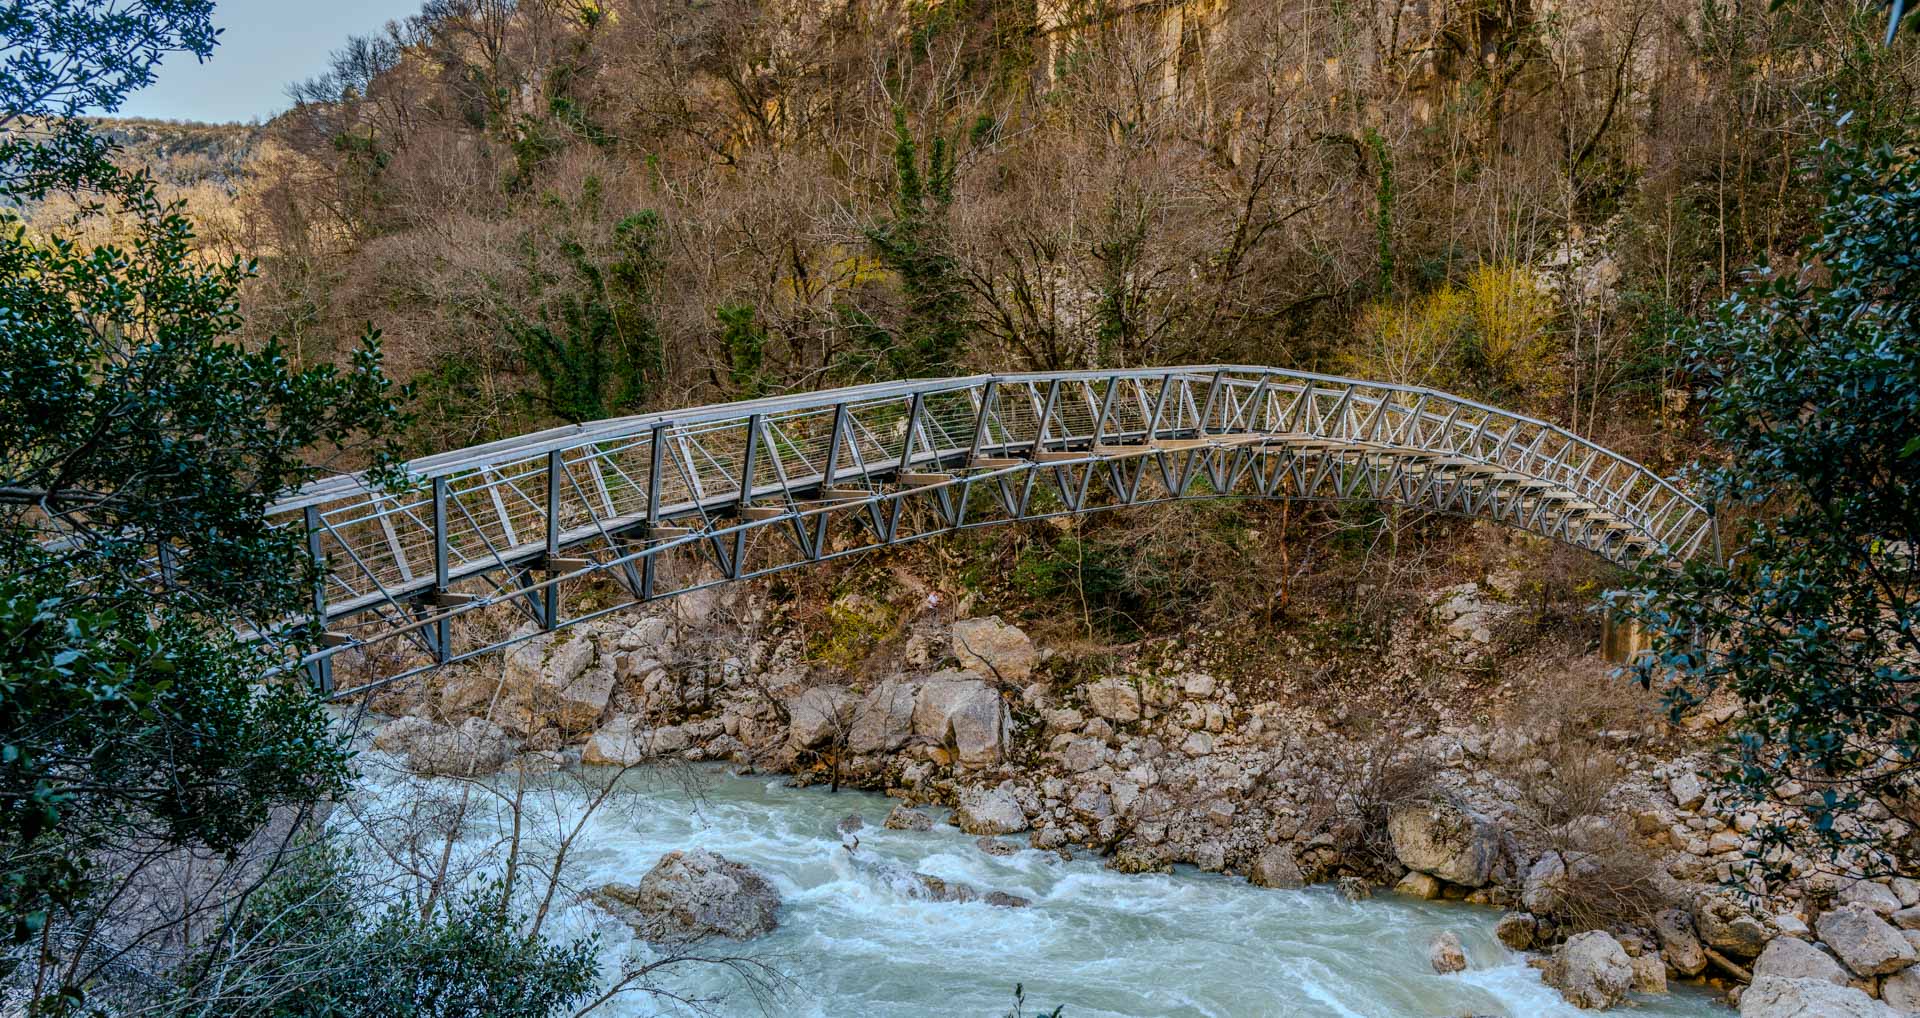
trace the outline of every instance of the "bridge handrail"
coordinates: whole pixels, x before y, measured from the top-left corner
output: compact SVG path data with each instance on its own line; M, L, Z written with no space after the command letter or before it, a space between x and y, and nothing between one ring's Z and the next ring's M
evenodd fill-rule
M1059 381L1202 379L1225 373L1285 378L1299 382L1374 389L1428 398L1546 430L1562 439L1634 470L1695 510L1710 516L1710 510L1645 465L1552 423L1427 387L1252 365L1215 364L1152 368L1011 373L885 382L629 416L556 428L418 458L403 465L407 475L418 484L487 466L522 461L539 455L647 434L657 425L677 427L797 410L818 409L840 403L972 389L990 382L1015 385ZM278 515L372 491L362 471L320 479L270 506L268 515Z

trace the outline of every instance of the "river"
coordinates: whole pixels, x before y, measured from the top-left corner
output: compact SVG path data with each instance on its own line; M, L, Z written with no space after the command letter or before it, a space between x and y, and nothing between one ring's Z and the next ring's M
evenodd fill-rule
M1016 983L1025 984L1029 1012L1064 1004L1066 1018L1455 1018L1468 1015L1538 1018L1581 1015L1492 936L1497 912L1472 906L1418 902L1390 895L1349 903L1329 887L1277 891L1183 867L1168 875L1121 875L1084 856L1071 861L1025 847L1009 857L989 856L950 826L919 833L879 828L893 802L868 793L787 788L779 777L703 769L628 774L622 799L594 814L568 868L570 885L582 889L611 881L634 883L666 852L699 845L758 868L774 882L784 899L778 932L736 948L781 972L785 985L776 1001L756 1001L731 974L713 969L683 972L670 981L676 992L725 998L714 1010L728 1018L773 1015L797 1018L1003 1018ZM1031 908L912 900L849 856L833 825L856 811L865 818L859 848L939 877L1029 897ZM549 935L601 934L610 975L620 958L649 949L591 906L571 901L555 916ZM1641 998L1632 1013L1646 1018L1728 1015L1704 991L1680 987L1670 996ZM531 812L577 816L588 790L557 777L527 798ZM1451 928L1465 942L1471 968L1459 975L1433 975L1426 957L1432 935ZM364 795L391 804L449 784L398 778L368 781ZM495 817L476 824L461 846L478 860L496 852L500 825ZM627 996L608 1012L619 1016L662 1013L659 1002Z

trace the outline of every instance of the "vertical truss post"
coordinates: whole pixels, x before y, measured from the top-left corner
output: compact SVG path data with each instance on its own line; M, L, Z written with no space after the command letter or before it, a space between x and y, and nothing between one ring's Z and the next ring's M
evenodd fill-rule
M831 436L821 484L823 489L833 487L839 463L839 456L842 439L847 424L848 410L845 402L836 403L831 429ZM830 511L823 511L818 516L811 548L807 549L812 559L818 560L823 553L828 534ZM914 420L910 413L907 435L903 447L900 470L904 471L907 458L911 451Z
M652 541L654 527L659 523L659 502L661 489L662 457L665 441L666 423L653 425L651 431L647 486L646 539ZM642 562L642 575L640 595L643 601L653 599L657 553L647 555Z
M924 391L915 391L911 398L900 462L896 471L896 480L902 474L911 472L911 463L919 427L924 411ZM879 535L883 544L890 544L895 541L900 520L906 510L906 498L897 496L893 500L893 511L885 519L884 533ZM936 498L945 506L947 497L946 492L942 490L936 493ZM941 466L938 460L939 451L936 447L933 469L937 469ZM821 539L824 544L824 519Z
M434 591L439 594L446 590L449 580L449 560L447 518L447 479L443 476L436 476L432 482L432 506ZM439 662L445 664L450 656L450 619L443 617L434 623L434 651Z
M321 540L318 507L310 505L304 508L304 522L307 533L308 551L318 571L312 593L312 610L315 623L323 629L327 625L326 602L326 585L328 572ZM333 687L332 661L330 655L315 660L308 665L310 681L322 696L332 695Z
M1216 370L1209 384L1208 393L1205 405L1201 412L1198 423L1198 434L1203 436L1211 432L1228 430L1224 428L1216 429L1211 428L1209 423L1211 419L1213 410L1218 400L1224 381L1225 370Z
M997 396L997 379L989 379L985 382L981 394L974 433L969 455L969 464L980 457L989 429L989 422Z
M751 489L756 467L757 451L764 419L762 414L756 413L749 416L747 428L747 442L742 462L737 506L741 511L740 525L735 529L733 554L729 565L729 578L737 579L743 571L747 531L744 510L749 506Z
M560 530L561 480L564 463L562 451L556 448L548 453L546 476L546 509L545 558L550 581L552 570L552 560L558 558L560 549ZM559 584L550 582L542 590L542 628L551 631L556 627L559 605Z

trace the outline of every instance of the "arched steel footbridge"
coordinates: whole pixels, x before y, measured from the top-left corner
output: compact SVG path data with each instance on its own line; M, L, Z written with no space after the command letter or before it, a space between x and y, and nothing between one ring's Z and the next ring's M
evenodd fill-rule
M1250 366L1191 366L1162 369L991 375L885 383L616 419L551 430L419 459L407 465L416 486L405 492L379 491L358 475L327 478L274 505L271 513L304 532L323 573L311 611L326 628L325 646L302 662L330 693L334 657L350 650L385 682L498 649L517 638L486 635L500 627L454 627L461 615L509 604L548 631L673 594L950 532L1012 521L1187 499L1365 500L1496 521L1591 551L1616 563L1678 562L1712 547L1717 533L1710 510L1640 464L1553 425L1437 391Z

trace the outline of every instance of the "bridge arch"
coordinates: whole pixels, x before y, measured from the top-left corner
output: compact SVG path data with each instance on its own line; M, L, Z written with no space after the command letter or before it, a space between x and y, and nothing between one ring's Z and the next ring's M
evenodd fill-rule
M455 639L454 620L494 604L512 603L548 631L673 594L945 533L1017 520L1196 498L1370 500L1500 522L1590 551L1618 564L1685 561L1717 539L1709 510L1642 465L1551 424L1434 390L1251 366L1207 365L1174 368L991 375L883 383L587 423L425 457L406 465L415 485L406 492L379 491L358 474L324 479L273 505L271 515L304 532L323 573L311 613L327 627L326 645L303 662L323 689L331 692L331 662L341 651L406 641L421 652L381 677L384 682L498 649L509 640ZM568 614L562 589L595 577L613 580L624 596ZM697 578L666 564L692 551L718 567Z

